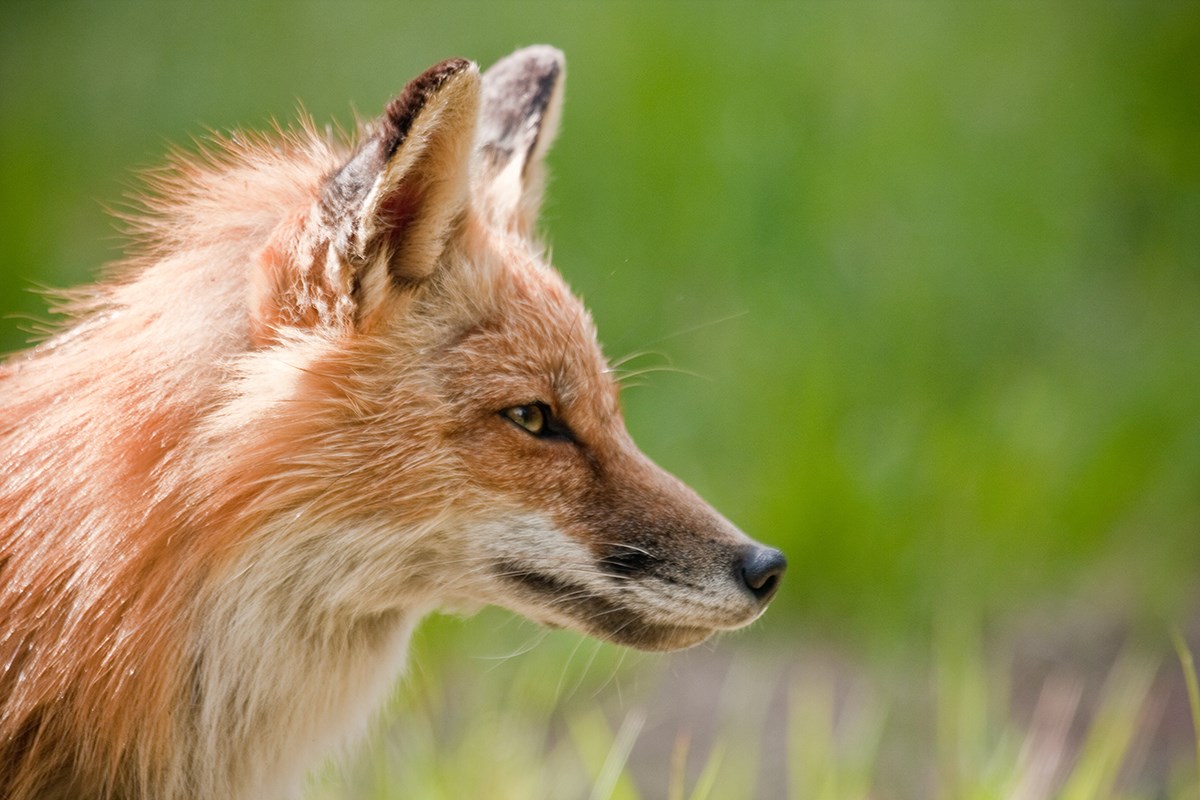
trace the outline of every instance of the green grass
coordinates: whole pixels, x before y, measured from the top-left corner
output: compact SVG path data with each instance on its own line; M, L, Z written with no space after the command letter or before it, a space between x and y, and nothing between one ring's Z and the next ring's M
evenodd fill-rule
M829 652L745 649L713 671L708 657L668 660L640 657L631 665L619 650L560 633L548 634L522 628L536 643L520 654L497 659L478 657L510 640L494 631L473 645L449 634L460 624L439 619L417 639L415 673L400 691L367 752L322 774L312 785L309 800L420 798L578 798L590 800L680 800L778 798L797 800L933 797L961 800L1195 798L1200 791L1195 739L1152 762L1147 746L1166 699L1165 683L1178 682L1180 664L1160 661L1140 647L1127 647L1086 675L1066 669L1050 672L1039 686L1015 686L1012 659L966 629L943 630L927 655L904 666L861 665ZM477 628L487 632L502 616L489 613ZM695 672L705 673L699 695L689 693ZM1182 673L1196 680L1185 647Z

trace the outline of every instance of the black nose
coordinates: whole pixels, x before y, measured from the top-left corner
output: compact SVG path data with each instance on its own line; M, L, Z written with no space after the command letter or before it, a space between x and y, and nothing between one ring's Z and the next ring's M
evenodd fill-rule
M787 564L784 554L776 549L753 546L744 551L740 564L740 575L746 587L760 602L765 603L774 595L786 570Z

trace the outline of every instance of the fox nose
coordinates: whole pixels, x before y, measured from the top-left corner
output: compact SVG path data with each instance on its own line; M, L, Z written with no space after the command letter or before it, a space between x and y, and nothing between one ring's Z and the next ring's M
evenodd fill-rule
M757 546L751 546L744 551L738 566L741 578L747 588L761 604L768 602L777 590L788 563L783 553L776 549Z

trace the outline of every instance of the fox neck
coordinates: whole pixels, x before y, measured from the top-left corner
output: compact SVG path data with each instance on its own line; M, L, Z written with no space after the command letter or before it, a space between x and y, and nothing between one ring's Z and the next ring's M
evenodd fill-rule
M338 546L346 540L376 542L381 548L404 549L404 537L391 532L318 526L290 538L280 537L278 529L262 536L232 563L225 576L198 605L197 635L190 659L195 712L180 735L182 760L176 774L190 774L198 797L298 797L301 777L331 754L354 743L364 732L373 712L380 707L403 666L413 628L430 609L414 570L410 582L392 572L390 602L383 603L382 570L369 552ZM404 583L413 587L405 603ZM395 568L395 555L383 562Z

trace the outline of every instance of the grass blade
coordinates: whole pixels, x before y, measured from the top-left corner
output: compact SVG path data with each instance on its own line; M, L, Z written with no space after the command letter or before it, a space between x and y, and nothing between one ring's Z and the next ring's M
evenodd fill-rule
M1196 751L1197 783L1200 788L1200 686L1198 686L1196 671L1192 654L1185 640L1178 630L1172 630L1172 640L1183 670L1190 707Z

